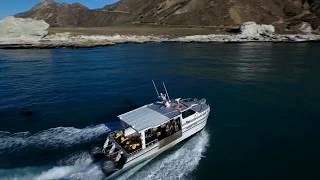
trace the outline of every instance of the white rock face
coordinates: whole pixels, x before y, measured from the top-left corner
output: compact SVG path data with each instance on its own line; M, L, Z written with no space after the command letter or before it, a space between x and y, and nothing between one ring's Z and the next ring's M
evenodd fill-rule
M312 26L310 24L306 22L302 22L302 23L299 29L301 32L309 34L313 32Z
M48 32L49 24L42 20L36 20L29 18L17 18L10 16L0 21L0 43L9 42L15 42L17 43L21 41L21 43L24 42L34 42L38 41L43 37L48 34Z
M240 28L242 37L243 36L250 37L268 36L270 36L274 34L275 32L275 27L272 25L268 25L260 24L262 25L257 24L254 22L246 22L242 24Z
M270 25L260 25L253 22L246 22L240 26L241 33L236 35L230 34L224 34L226 35L219 34L199 35L195 35L176 38L167 41L182 42L295 42L316 41L320 41L320 35L312 34L312 30L311 25L307 23L302 25L303 29L306 34L276 34L274 26Z

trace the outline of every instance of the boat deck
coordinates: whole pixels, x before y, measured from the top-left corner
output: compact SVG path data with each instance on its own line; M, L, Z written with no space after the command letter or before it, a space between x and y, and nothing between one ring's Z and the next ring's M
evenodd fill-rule
M192 109L198 112L202 112L204 110L209 106L204 103L202 103L200 102L204 100L192 99L184 99L180 101L180 104L175 103L177 102L172 102L170 103L170 107L166 107L162 102L158 102L148 105L148 109L149 108L160 113L161 114L166 116L170 119L175 117L179 115L183 111L186 109L187 109L192 106Z

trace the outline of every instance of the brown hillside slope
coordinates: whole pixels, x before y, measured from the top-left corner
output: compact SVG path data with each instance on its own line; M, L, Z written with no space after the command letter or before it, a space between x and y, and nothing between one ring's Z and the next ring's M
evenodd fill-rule
M312 25L314 29L319 27L320 23L319 14L320 16L320 7L317 0L122 0L114 4L103 7L105 8L91 10L79 4L75 4L57 3L51 0L45 0L30 10L16 15L18 17L29 17L37 19L42 19L48 22L51 26L64 27L72 26L85 27L99 27L112 25L133 24L173 25L178 26L231 26L238 25L247 21L254 21L258 23L271 24L275 25L277 29L281 31L299 26L303 22L308 22Z

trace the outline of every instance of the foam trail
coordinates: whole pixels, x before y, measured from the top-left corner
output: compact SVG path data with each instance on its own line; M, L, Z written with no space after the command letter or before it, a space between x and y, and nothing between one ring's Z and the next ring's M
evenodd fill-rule
M3 180L30 180L34 179L35 175L36 174L40 173L48 168L49 167L40 166L38 167L26 167L22 168L6 169L0 169L0 179Z
M70 159L63 162L69 165L66 165L54 167L48 170L41 173L33 178L35 180L44 180L59 179L63 178L64 179L101 179L104 177L102 171L100 173L100 168L98 165L92 164L92 160L88 152L83 152L72 156Z
M13 153L18 153L22 154L29 149L49 150L63 149L77 145L92 142L108 134L110 130L105 124L99 124L101 125L87 127L82 129L71 127L60 127L48 129L32 135L32 134L25 132L18 133L0 132L0 156L5 157ZM60 166L56 167L44 166L29 167L8 169L0 169L0 179L9 180L23 180L27 179L30 180L35 179L39 180L44 179L56 179L86 169L92 161L89 155L82 154L78 155L74 155L66 161L62 162Z
M145 162L129 170L119 177L117 178L120 180L132 179L143 180L166 179L183 179L196 168L204 153L205 152L209 142L209 134L204 130L194 137L186 142L184 145L177 150L172 152L171 154L166 155L159 159L151 161L149 165L145 166L149 161L145 161ZM90 179L103 179L104 177L103 173L98 165L91 165L86 168L79 171L75 171L64 178L69 179L83 180ZM39 180L48 180L46 179L36 179ZM67 168L64 170L69 171L69 169Z
M0 170L0 179L9 180L42 180L65 179L96 179L98 180L104 177L103 173L98 165L92 164L92 160L90 154L86 152L83 152L72 155L68 158L59 162L61 165L53 167L43 167L45 166L33 167L21 168L6 170Z
M185 179L198 165L209 143L209 135L206 130L204 130L185 143L177 150L150 162L148 166L144 166L148 161L122 174L118 179L122 180L129 179L145 180L164 179ZM53 167L40 170L40 167L31 174L26 174L18 176L9 176L12 178L7 178L3 177L3 179L14 179L18 180L26 178L36 180L41 180L62 179L75 180L98 179L96 180L104 179L104 175L99 165L93 164L90 156L88 152L83 152L74 155L60 162L60 166Z
M166 155L159 159L151 161L149 165L145 166L148 162L147 161L133 168L121 175L118 179L122 180L131 179L144 180L165 179L183 179L196 168L204 153L205 152L209 142L209 134L205 130L200 133L191 139L187 141L184 145L177 150L172 152L171 154ZM71 180L102 179L105 177L99 166L95 164L89 164L92 160L87 154L86 156L74 157L76 158L80 158L80 160L76 160L72 166L63 166L52 168L39 176L34 180L43 180L56 179L61 178Z
M81 144L87 143L92 141L103 135L107 134L110 130L106 125L102 124L96 126L80 129L72 127L60 127L48 129L32 135L30 133L26 132L12 134L8 132L0 132L0 154L7 154L14 153L25 150L29 148L46 149L53 149L66 148Z
M164 179L185 179L198 165L201 159L209 144L209 136L208 131L204 130L191 139L187 141L184 145L177 150L168 155L164 156L159 159L153 161L147 166L145 166L139 170L138 168L130 170L118 178L121 180L132 179L136 179L138 180L143 179L147 180Z

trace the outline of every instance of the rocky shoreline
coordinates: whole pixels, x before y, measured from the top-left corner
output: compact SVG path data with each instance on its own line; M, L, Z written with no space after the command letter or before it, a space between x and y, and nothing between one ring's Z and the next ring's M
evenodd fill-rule
M234 43L253 42L320 42L320 35L312 34L311 32L307 32L304 34L293 34L287 35L275 33L275 28L271 25L261 25L254 22L246 22L241 25L238 34L219 34L197 35L174 37L155 35L122 35L118 34L110 35L79 35L66 32L62 33L48 34L49 25L45 22L31 19L27 19L8 17L0 22L0 48L4 49L35 48L63 48L61 47L75 48L105 46L127 43L167 42L203 42L201 43L216 42L226 43L230 42Z
M214 34L210 35L201 35L189 36L173 39L169 41L180 42L230 42L234 43L253 42L286 42L290 43L305 42L320 42L320 35L309 35L295 34L285 35L279 34L275 34L271 36L245 37L247 36L237 35L217 35Z
M150 36L137 36L133 35L131 36L125 35L103 36L70 36L64 40L60 40L45 38L37 42L26 42L22 41L20 42L8 43L0 44L0 49L17 49L40 48L84 48L104 46L108 46L117 44L134 43L162 42L176 42L189 43L193 42L200 43L209 43L213 42L226 43L234 43L257 42L271 42L276 43L285 42L289 43L310 42L320 42L320 35L276 35L269 37L244 37L236 35L218 35L212 34L210 35L198 35L175 38L172 39L164 37ZM62 34L57 34L56 36L62 36Z
M57 33L59 34L49 35L40 39L42 40L32 42L22 41L16 41L13 43L0 43L0 48L5 49L17 49L22 48L20 49L33 48L61 48L65 47L70 48L82 48L89 47L106 46L118 44L129 43L136 43L157 42L161 42L165 40L164 38L153 36L147 36L125 35L114 35L110 36L104 35L73 35L69 33Z

